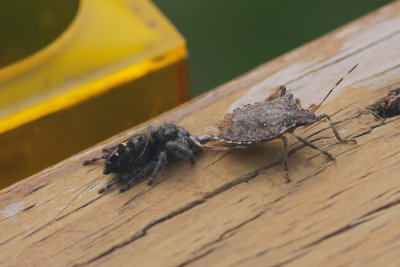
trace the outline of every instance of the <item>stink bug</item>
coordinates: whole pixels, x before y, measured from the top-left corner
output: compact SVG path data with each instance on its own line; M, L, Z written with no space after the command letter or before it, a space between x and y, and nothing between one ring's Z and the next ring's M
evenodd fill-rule
M336 83L321 102L320 104L309 109L303 109L299 99L295 99L291 93L286 94L286 85L280 85L280 97L269 101L259 102L243 106L226 115L224 119L219 122L216 127L208 127L209 135L205 135L193 140L199 147L218 150L230 150L245 149L249 144L281 138L284 146L283 153L283 159L286 181L290 183L287 160L288 156L287 143L287 139L284 134L289 133L304 144L326 155L329 159L334 160L332 155L303 138L294 134L294 130L300 126L313 124L321 120L326 118L329 122L335 136L340 143L357 143L352 139L342 139L330 117L326 114L315 115L315 112L322 104L336 87L342 82L344 78L354 70L359 65L356 64ZM203 145L203 143L213 140L228 144L234 144L237 146L219 146Z

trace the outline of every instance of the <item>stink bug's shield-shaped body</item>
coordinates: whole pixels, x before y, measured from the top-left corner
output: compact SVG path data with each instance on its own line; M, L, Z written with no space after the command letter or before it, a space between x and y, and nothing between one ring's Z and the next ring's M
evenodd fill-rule
M224 142L238 144L249 144L260 141L265 141L277 138L286 132L298 126L315 122L316 118L314 113L303 109L298 105L298 101L294 99L293 94L286 94L280 98L267 102L260 102L244 106L235 110L231 113L226 115L224 119L217 125L218 131L215 139ZM285 90L282 86L281 91Z
M288 173L287 160L287 139L284 134L289 133L306 145L324 154L333 160L334 159L332 155L314 145L310 142L292 133L297 127L314 123L325 118L328 120L336 138L341 142L346 143L351 142L356 143L356 140L346 140L341 138L333 123L327 114L321 114L316 117L315 112L327 98L330 94L343 80L345 75L334 85L320 104L308 110L302 108L299 100L294 98L292 94L286 94L286 88L283 84L280 88L281 92L280 98L269 101L260 102L243 106L226 115L224 119L217 124L217 127L208 127L209 135L198 137L198 147L220 150L236 150L246 148L245 146L256 142L265 141L278 138L282 139L284 146L283 161L285 168L285 176L288 183L290 181ZM205 145L202 144L214 140L230 144L236 144L237 146L226 147ZM358 65L357 63L346 75L352 72Z

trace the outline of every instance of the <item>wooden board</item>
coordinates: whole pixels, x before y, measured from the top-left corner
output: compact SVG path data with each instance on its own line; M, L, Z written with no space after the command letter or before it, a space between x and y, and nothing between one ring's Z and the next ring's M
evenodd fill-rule
M292 265L303 266L338 265L391 266L398 265L400 256L400 119L396 117L387 120L384 124L363 109L385 95L389 89L400 86L400 1L396 2L270 62L165 114L72 157L0 192L0 264L14 266L30 265L153 266L273 266ZM283 166L277 164L282 156L282 142L277 140L254 146L246 151L230 152L202 151L196 155L197 163L193 166L185 161L173 162L159 175L155 185L148 187L144 181L122 195L115 190L103 195L96 192L112 178L102 174L102 164L82 166L82 160L101 154L101 148L117 143L126 137L144 130L150 124L159 125L165 122L173 122L183 126L197 136L203 134L205 126L214 125L227 112L237 106L266 98L282 83L286 84L289 92L300 98L304 107L320 101L341 76L357 62L359 66L333 93L318 112L332 115L342 136L357 138L358 145L337 144L327 122L296 130L297 134L307 138L334 155L337 163L328 161L326 157L288 137L291 153L288 166L293 183L285 184Z

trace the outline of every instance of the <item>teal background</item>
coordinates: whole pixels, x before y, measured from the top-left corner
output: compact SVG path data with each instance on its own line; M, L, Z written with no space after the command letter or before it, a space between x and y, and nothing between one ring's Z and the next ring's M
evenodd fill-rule
M190 79L192 96L198 95L238 76L282 54L314 39L386 4L392 2L387 0L270 0L155 0L153 1L174 24L186 39L190 55L189 62Z

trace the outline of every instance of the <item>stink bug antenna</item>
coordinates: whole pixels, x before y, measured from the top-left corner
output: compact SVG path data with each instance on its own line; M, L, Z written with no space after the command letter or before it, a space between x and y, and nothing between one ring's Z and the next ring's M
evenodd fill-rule
M335 88L344 80L346 76L352 72L359 64L358 62L357 64L350 69L344 76L337 81L337 82L331 89L325 97L321 102L321 103L314 108L313 107L312 112L315 112L325 101Z

